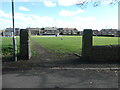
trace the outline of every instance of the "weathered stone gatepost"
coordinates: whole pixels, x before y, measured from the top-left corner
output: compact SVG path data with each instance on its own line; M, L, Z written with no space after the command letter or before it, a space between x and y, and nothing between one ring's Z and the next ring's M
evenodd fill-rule
M84 29L83 33L82 44L82 55L85 59L86 58L90 59L91 55L92 43L92 37L93 33L91 29Z
M29 60L31 57L31 49L30 45L31 47L30 42L30 31L27 29L21 29L20 32L20 53L21 59L25 60Z

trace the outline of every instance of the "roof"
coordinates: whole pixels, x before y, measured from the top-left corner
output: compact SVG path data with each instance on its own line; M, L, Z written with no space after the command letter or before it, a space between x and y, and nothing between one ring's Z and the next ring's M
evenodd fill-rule
M34 30L42 30L39 28L27 28L25 29Z
M94 31L99 31L97 30L91 30Z
M57 30L57 27L45 27L45 30Z
M6 28L5 31L7 31L12 32L13 30L13 28ZM20 30L20 28L15 28L15 30Z
M63 30L75 30L77 28L63 28Z
M117 29L103 29L100 31L117 31Z

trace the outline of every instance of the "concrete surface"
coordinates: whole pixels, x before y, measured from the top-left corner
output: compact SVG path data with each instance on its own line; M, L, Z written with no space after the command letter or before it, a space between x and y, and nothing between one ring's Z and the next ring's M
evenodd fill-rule
M2 81L3 88L118 88L118 72L109 70L88 70L70 69L41 69L39 70L18 71L11 71L3 72Z

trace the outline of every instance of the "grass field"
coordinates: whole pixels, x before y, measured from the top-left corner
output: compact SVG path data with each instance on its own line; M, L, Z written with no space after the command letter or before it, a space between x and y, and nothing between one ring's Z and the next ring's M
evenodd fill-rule
M57 37L53 37L37 36L32 36L31 39L38 43L44 48L55 51L55 52L64 53L71 53L76 52L74 53L79 53L81 52L82 44L82 37L80 36L67 36ZM109 45L118 44L118 37L93 37L93 45ZM6 56L7 55L12 55L13 51L12 42L12 37L2 37L2 54ZM17 37L17 42L18 54L19 52L19 37Z
M8 55L12 55L13 53L13 41L12 43L13 38L11 37L2 37L2 46L1 44L2 48L2 53L4 56ZM19 47L20 49L19 44L19 37L17 37L16 41L17 39L17 51L19 54Z
M73 52L80 53L82 48L82 36L69 36L55 37L44 37L38 36L40 37L33 36L32 39L33 40L40 44L43 48L45 48L56 51L56 52L65 53ZM93 45L111 45L118 44L118 37L93 37Z

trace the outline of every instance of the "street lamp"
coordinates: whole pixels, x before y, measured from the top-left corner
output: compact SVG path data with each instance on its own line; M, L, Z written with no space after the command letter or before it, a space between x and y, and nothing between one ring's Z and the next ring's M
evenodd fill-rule
M17 46L15 33L14 20L14 0L12 0L12 17L13 29L13 47L14 57L14 61L17 61Z

